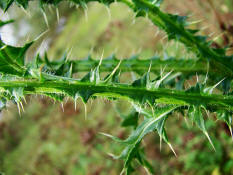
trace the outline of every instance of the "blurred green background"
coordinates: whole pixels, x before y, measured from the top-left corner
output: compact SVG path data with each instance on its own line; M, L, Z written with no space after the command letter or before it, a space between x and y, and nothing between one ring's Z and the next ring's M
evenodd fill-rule
M124 128L120 127L121 118L117 110L126 115L130 112L131 108L128 102L120 100L112 102L101 98L89 101L87 105L87 117L86 121L83 103L79 100L75 111L73 100L67 99L61 104L42 96L28 96L24 105L26 111L19 115L16 104L9 104L7 109L0 114L0 172L10 175L111 175L120 174L123 162L112 159L107 153L119 154L122 148L111 140L99 134L99 132L106 132L125 139L132 128ZM1 20L8 19L16 19L15 23L2 28L0 32L2 40L7 43L18 46L36 38L42 33L46 31L44 35L40 37L32 47L27 55L27 60L30 61L38 52L42 55L47 51L50 59L59 59L65 52L69 53L69 59L83 59L90 53L98 60L102 54L106 57L114 53L120 58L124 58L140 53L142 58L148 58L156 54L163 56L189 57L194 55L187 52L182 45L174 42L168 42L165 34L154 26L145 18L135 18L134 13L122 3L113 3L109 9L98 3L89 3L86 11L64 2L56 8L50 6L45 8L45 15L37 6L37 2L31 2L28 11L15 6L6 14L1 13ZM214 152L205 136L197 129L193 128L191 123L187 124L179 114L175 114L168 120L167 129L168 136L178 155L176 158L165 143L160 151L158 134L151 134L146 137L143 143L147 155L155 170L157 175L204 175L208 174L215 175L233 175L233 143L226 125L216 120L215 114L211 115L212 120L207 122L207 127L216 148L216 152ZM166 11L190 16L190 21L202 21L192 26L196 28L201 28L203 33L213 38L220 36L223 32L218 24L217 15L221 17L225 24L229 26L233 25L233 2L229 0L194 0L178 0L174 4L174 0L165 0L162 8ZM136 175L147 173L142 168L138 167ZM126 78L121 81L132 81L131 74L126 74ZM224 40L220 37L216 40L220 45L224 45ZM84 73L77 73L78 78Z

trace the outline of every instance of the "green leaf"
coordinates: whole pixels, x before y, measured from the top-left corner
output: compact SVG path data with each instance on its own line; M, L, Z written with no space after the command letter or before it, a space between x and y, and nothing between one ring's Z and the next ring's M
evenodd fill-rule
M6 45L1 41L0 42L0 72L10 74L17 75L21 75L25 74L26 69L24 64L25 54L28 49L32 44L33 42L28 43L26 44L22 47L17 47Z
M7 10L11 5L14 1L15 0L1 0L0 2L0 6L4 11L8 11Z
M2 21L0 19L0 27L1 27L7 24L14 22L14 20Z
M126 127L132 126L132 127L136 128L138 125L139 113L133 109L128 115L121 115L120 113L120 115L123 120L121 123L121 126Z
M232 112L224 111L220 111L216 113L218 114L217 115L218 119L223 121L228 125L230 132L232 136L233 139L232 126L232 122L233 124L232 119L233 113Z
M29 6L28 5L29 0L16 0L17 4L21 6L25 9Z
M136 80L132 83L133 86L138 87L146 87L150 88L151 87L150 84L151 82L149 76L149 72L148 72L144 74L140 79Z
M147 119L146 117L143 122L139 125L127 139L123 140L121 140L115 137L111 136L110 137L114 140L127 146L125 148L119 156L115 156L116 159L123 159L124 161L124 169L126 170L130 167L131 161L135 158L138 153L138 147L141 141L145 135L158 129L159 133L163 133L164 123L164 121L162 119L166 118L166 116L177 108L179 106L168 106L166 107L160 108L156 109L156 110L153 115L149 115Z
M87 102L89 99L94 93L93 91L86 89L88 90L80 90L76 93L83 99L81 100L85 103L87 103Z
M201 106L192 106L189 112L189 114L192 120L204 134L205 134L214 150L215 150L215 148L212 142L206 129L204 118L203 114L202 113ZM202 108L206 110L203 106Z

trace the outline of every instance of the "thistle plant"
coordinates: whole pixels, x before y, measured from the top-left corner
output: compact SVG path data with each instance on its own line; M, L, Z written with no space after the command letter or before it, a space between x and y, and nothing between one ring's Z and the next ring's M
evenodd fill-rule
M118 156L112 155L114 159L122 159L124 162L122 173L129 174L134 171L133 162L136 160L145 168L148 173L154 173L153 168L147 160L144 154L141 142L146 135L151 132L157 132L162 140L170 147L176 156L176 154L166 134L165 125L166 121L173 113L178 112L182 113L184 117L190 119L205 135L214 149L215 149L205 125L205 116L211 113L216 113L218 119L224 121L228 126L231 133L233 106L233 98L231 81L233 76L233 55L226 55L226 49L218 49L210 47L213 41L207 40L206 36L197 36L198 30L189 29L189 24L187 17L170 14L163 12L160 8L161 0L154 1L148 0L115 0L118 2L124 3L135 12L135 17L146 17L150 19L154 25L165 31L169 40L175 40L184 44L187 49L195 54L198 59L183 59L171 58L164 60L157 56L144 60L135 55L128 59L120 59L113 55L107 58L98 60L94 59L89 55L87 59L70 61L72 60L67 60L66 54L61 60L50 62L46 54L43 59L38 55L29 63L25 63L25 55L28 49L35 41L26 44L22 47L16 47L7 45L1 41L0 44L0 71L1 75L0 82L0 106L1 110L5 108L8 101L12 101L16 103L20 113L23 112L23 103L26 95L35 95L40 94L61 102L67 97L72 98L76 104L77 99L81 98L85 106L89 99L101 97L107 98L112 101L116 99L125 99L131 103L134 110L131 115L123 121L123 126L133 126L134 129L127 139L123 140L105 133L102 134L111 138L118 143L125 147ZM196 74L208 74L211 83L197 81L195 85L188 88L184 88L184 83L187 78ZM0 7L6 12L14 2L23 8L28 8L29 0L22 1L16 0L4 0L0 2ZM122 83L120 80L122 72L137 72L141 77L131 82L133 83ZM66 0L69 2L82 7L86 9L87 3L95 0ZM50 1L40 0L39 3L42 10L46 4L56 5L63 0ZM88 72L85 76L80 79L75 78L74 73L78 72ZM109 0L97 0L98 2L108 6L115 1ZM139 123L138 118L139 113L144 116L143 121ZM102 72L108 72L107 76L103 77L99 74ZM0 22L0 26L5 25L11 21ZM151 76L152 72L156 77L152 79ZM218 88L218 93L215 93L214 88ZM161 67L165 68L161 74ZM178 76L180 81L175 81Z

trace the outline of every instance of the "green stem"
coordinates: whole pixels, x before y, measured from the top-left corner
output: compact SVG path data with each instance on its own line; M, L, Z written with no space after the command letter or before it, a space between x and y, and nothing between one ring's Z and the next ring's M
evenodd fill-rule
M152 22L159 27L167 32L168 36L168 37L172 36L171 38L179 41L185 44L190 50L194 51L197 55L202 57L209 61L211 66L214 70L219 72L225 76L229 77L233 77L233 56L226 56L225 54L221 53L221 54L214 50L215 49L210 48L209 44L205 41L202 41L197 37L185 28L185 27L182 23L175 20L168 14L163 12L149 1L143 0L136 0L134 1L138 3L149 10L148 15ZM134 10L136 9L137 11L137 7L135 7Z
M24 93L29 94L40 94L44 95L49 94L66 95L75 98L75 94L82 92L82 94L91 94L88 98L91 96L98 96L118 98L124 98L132 100L130 101L138 102L142 104L152 99L156 101L154 102L165 104L182 104L183 106L196 105L196 104L205 106L211 110L233 110L233 98L230 96L216 95L212 95L196 93L191 93L179 91L164 89L154 89L150 90L145 88L139 87L135 87L131 85L116 83L113 84L101 83L98 84L89 82L82 82L78 80L74 80L47 81L41 82L37 80L31 79L25 79L23 80L18 80L0 81L0 87L2 87L1 91L4 92L4 89L11 88L24 88Z
M122 59L118 69L122 71L123 72L131 72L131 71L139 73L144 73L148 71L149 67L151 66L150 71L155 73L159 73L162 69L167 72L172 70L176 72L181 72L184 74L205 74L208 72L208 68L207 64L203 61L190 59L184 60L186 59L181 59L171 58L164 60L162 60L157 57L156 57L149 59L144 60L140 59L137 58L139 57L133 57L130 59ZM89 59L83 59L81 60L69 60L65 62L65 64L70 65L72 64L72 68L73 68L72 72L74 73L79 72L87 72L99 65L99 60ZM109 58L103 59L101 65L100 70L101 68L101 72L110 72L119 64L120 60L115 58L116 57L111 57ZM55 67L60 65L63 63L59 61L53 61L49 63L51 67ZM211 71L208 73L213 74L215 73Z
M191 30L187 29L185 20L182 19L182 17L177 16L166 13L160 10L160 8L155 5L150 1L146 0L84 0L80 1L66 0L68 1L85 6L85 3L92 2L90 1L95 1L109 5L111 3L115 2L115 1L124 3L125 4L138 14L143 16L147 15L150 20L157 26L163 30L167 32L169 39L174 39L179 41L186 45L188 49L194 52L197 56L205 59L205 60L210 62L210 67L213 71L218 73L224 77L228 77L233 78L233 56L226 56L224 52L219 50L214 49L210 47L210 42L206 41L203 37L200 37L194 34ZM48 3L56 5L61 1L50 1L46 2L40 1L45 4ZM25 9L28 5L29 0L27 0L20 3ZM8 7L1 7L6 9Z

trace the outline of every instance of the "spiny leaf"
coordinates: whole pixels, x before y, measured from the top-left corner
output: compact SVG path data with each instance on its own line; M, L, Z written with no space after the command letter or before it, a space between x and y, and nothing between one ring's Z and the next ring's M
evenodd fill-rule
M202 113L201 106L192 106L190 109L189 114L192 119L193 122L198 126L201 131L205 134L214 150L215 150L215 148L212 142L206 129L204 118Z
M5 45L1 40L0 42L0 72L10 74L17 75L21 75L25 74L26 68L25 70L24 64L25 54L28 49L32 44L33 42L28 43L26 44L22 47L15 47L7 45Z
M160 139L160 141L163 141L161 140L162 139L166 142L171 149L175 155L176 157L176 154L172 146L168 140L168 139L165 129L165 123L168 117L169 116L166 116L160 119L156 122L155 127L159 135L161 139ZM142 108L136 104L133 104L134 108L140 113L144 115L145 117L149 118L154 117L154 112L156 109L154 106L152 112L149 111L143 108ZM178 105L176 109L182 111L181 108L177 108L179 107ZM161 145L161 144L160 142L160 147Z
M159 133L162 132L161 126L162 128L164 127L159 125L163 125L163 121L161 124L161 119L165 118L168 114L177 108L179 106L166 106L168 107L159 108L154 112L153 117L151 116L147 118L145 118L143 122L139 125L127 139L123 140L121 140L115 137L111 136L115 141L125 144L126 146L125 148L120 155L115 157L115 158L119 159L123 159L125 163L124 164L124 169L127 171L130 166L131 162L136 156L139 150L138 151L138 147L140 143L144 136L151 132L152 132L155 130L159 130Z
M19 113L20 115L22 110L24 111L23 105L22 103L22 99L26 100L25 99L24 94L24 88L22 87L16 87L14 88L5 88L7 96L9 96L11 100L12 100L16 103L18 108Z
M217 112L217 115L218 119L223 121L228 125L230 132L232 136L233 139L232 126L232 122L233 124L232 119L233 112L232 114L232 112L224 111L221 111Z

